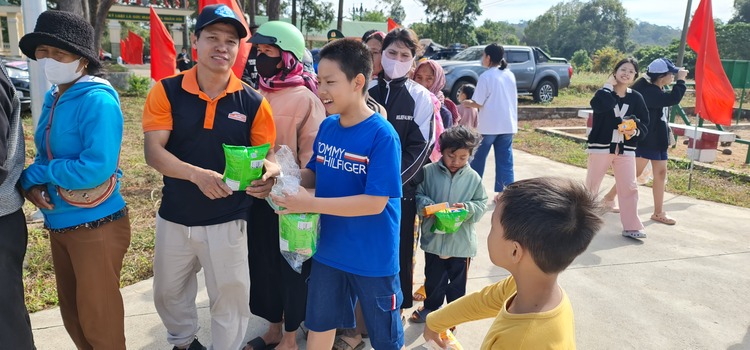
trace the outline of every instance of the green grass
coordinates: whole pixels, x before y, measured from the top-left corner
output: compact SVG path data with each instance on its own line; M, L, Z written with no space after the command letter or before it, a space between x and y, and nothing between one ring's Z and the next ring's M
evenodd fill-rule
M738 176L727 176L711 170L693 169L692 188L688 190L689 171L685 163L669 160L668 165L668 173L667 192L691 197L704 200L750 208L750 183L742 181ZM580 167L585 168L587 163L587 156L584 145L565 138L543 134L535 131L527 125L522 124L514 141L514 148L551 159L560 162Z
M153 275L154 226L155 214L161 194L160 189L162 185L161 176L153 169L146 165L143 153L143 135L141 125L141 116L145 98L141 97L129 97L121 95L121 103L124 116L124 139L120 167L125 171L121 183L121 192L128 204L131 224L131 244L125 257L121 277L121 286L126 286L147 279ZM40 224L30 224L29 229L29 240L26 257L28 266L23 275L26 287L26 302L30 313L54 306L58 303L48 235ZM31 117L23 119L27 143L27 163L31 162L35 152L31 122ZM28 201L23 208L29 214L35 210Z

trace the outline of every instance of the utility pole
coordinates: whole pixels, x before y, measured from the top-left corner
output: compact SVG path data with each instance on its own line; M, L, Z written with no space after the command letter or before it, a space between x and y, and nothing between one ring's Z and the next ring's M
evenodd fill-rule
M292 4L292 10L291 19L292 25L296 26L297 24L297 0L291 0Z
M30 83L30 89L32 113L32 117L34 128L36 128L41 112L45 93L51 87L36 60L29 61ZM25 34L32 32L35 28L37 19L41 13L47 10L47 5L45 0L24 0L22 3L22 8Z
M338 12L337 23L337 30L342 31L343 17L343 9L344 5L343 4L344 0L339 0Z
M687 32L689 28L691 11L692 0L687 0L687 5L683 28L679 47L677 60L676 65L679 67L683 67L683 62L686 43Z

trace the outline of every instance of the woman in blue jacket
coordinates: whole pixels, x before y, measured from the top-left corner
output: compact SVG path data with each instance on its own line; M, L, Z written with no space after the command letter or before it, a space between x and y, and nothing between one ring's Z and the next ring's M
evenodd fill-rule
M28 200L41 209L45 219L44 225L49 232L60 309L65 327L78 349L125 349L124 322L124 310L119 285L122 263L130 241L130 227L126 204L119 191L119 156L123 130L123 118L117 93L107 81L93 76L101 66L94 47L94 31L92 26L79 16L64 11L46 11L38 17L35 29L20 40L19 45L25 55L38 62L48 81L53 84L45 97L34 139L37 151L34 161L22 174L21 183ZM112 183L110 195L99 201L93 198L94 189L105 183ZM77 202L68 197L67 201L60 195L77 194L81 199ZM87 194L94 203L84 204Z

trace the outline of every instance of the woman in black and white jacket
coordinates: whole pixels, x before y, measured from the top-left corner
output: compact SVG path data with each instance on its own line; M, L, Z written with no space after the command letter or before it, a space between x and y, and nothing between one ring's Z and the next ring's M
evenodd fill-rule
M592 130L588 137L588 170L586 180L586 186L593 194L598 195L600 185L609 167L613 167L617 188L620 210L620 216L623 227L622 236L634 238L646 238L644 227L637 214L638 192L636 180L635 151L639 140L644 138L648 131L649 113L641 94L628 87L638 77L638 62L632 58L626 58L617 63L612 74L602 89L598 90L590 103L593 110ZM632 120L635 125L631 128L622 126L627 124L626 120Z

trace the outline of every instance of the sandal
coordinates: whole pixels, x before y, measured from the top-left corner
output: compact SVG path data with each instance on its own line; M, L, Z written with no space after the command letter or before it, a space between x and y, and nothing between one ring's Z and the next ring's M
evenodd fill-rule
M418 288L418 289L413 295L413 300L416 301L423 301L426 299L426 295L425 286L423 285Z
M348 343L340 337L336 337L333 345L332 350L359 350L363 349L366 345L364 341L360 341L357 345L353 347Z
M663 212L658 214L654 214L651 216L651 220L659 222L668 225L674 225L676 224L676 220L670 217L665 213L667 212Z
M603 200L602 203L605 208L610 212L615 213L619 213L620 211L619 207L618 207L616 202L613 200Z
M414 323L425 323L427 315L432 311L422 307L421 307L414 311L410 317L410 321Z
M254 350L273 349L278 343L267 344L262 338L263 337L257 337L253 339L246 343L245 347L242 348L247 350L247 346L250 346Z
M647 237L646 233L641 230L626 230L622 231L622 236L636 239L647 238Z

